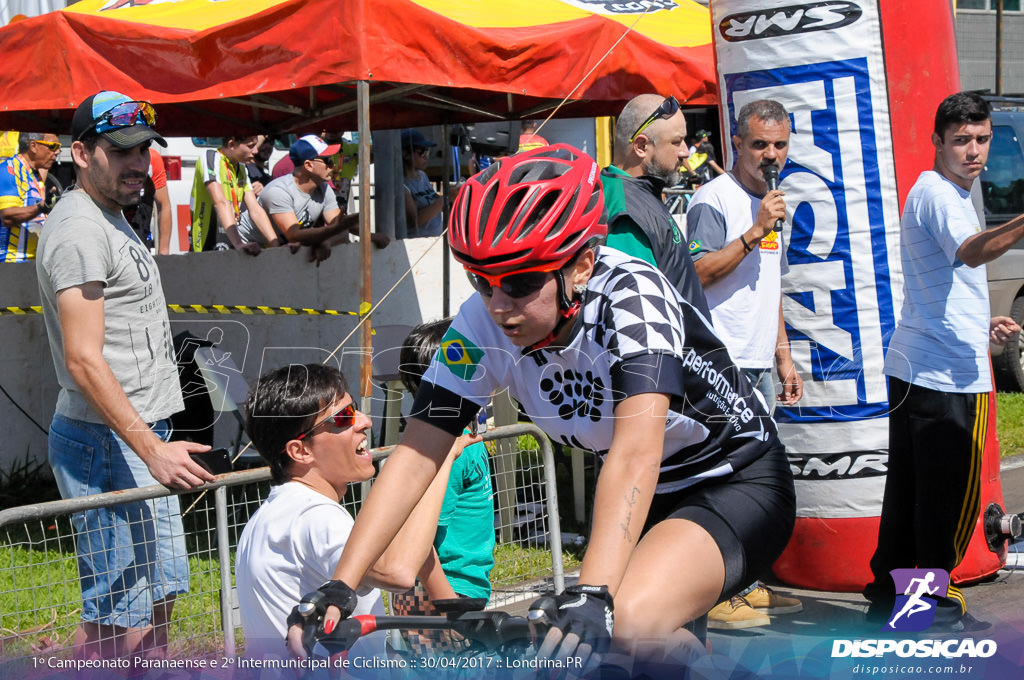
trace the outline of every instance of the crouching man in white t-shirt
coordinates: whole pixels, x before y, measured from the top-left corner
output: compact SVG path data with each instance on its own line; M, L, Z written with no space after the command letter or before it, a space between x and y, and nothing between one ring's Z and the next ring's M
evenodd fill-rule
M334 368L315 364L287 366L264 374L246 400L247 432L260 454L269 464L274 485L267 499L247 523L237 548L236 581L240 612L246 639L246 656L254 658L285 657L286 618L297 601L329 580L349 536L354 519L340 503L349 483L369 480L375 473L367 439L372 420L357 409L341 373ZM432 599L456 597L440 567L432 543L453 457L461 449L457 446L403 528L360 585L355 614L384 614L379 588L403 592L413 587L418 574ZM384 634L374 634L358 642L349 657L384 655Z

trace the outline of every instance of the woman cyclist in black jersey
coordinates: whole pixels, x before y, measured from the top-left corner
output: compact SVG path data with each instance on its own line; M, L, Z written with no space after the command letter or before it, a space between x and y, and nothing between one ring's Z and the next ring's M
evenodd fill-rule
M477 292L462 307L422 383L406 431L368 497L333 577L319 592L347 617L355 597L347 584L356 584L398 531L457 437L495 390L507 387L525 411L555 441L601 453L605 459L597 483L592 530L577 584L554 598L553 626L539 652L544 656L594 658L611 649L657 663L668 652L695 640L680 628L767 571L784 547L793 528L795 505L791 472L764 403L735 366L709 324L655 268L640 260L598 245L605 233L598 165L568 145L552 145L501 159L466 183L454 202L449 238L454 255L464 265ZM299 652L299 625L289 632L289 644ZM329 634L337 615L330 609L323 626Z

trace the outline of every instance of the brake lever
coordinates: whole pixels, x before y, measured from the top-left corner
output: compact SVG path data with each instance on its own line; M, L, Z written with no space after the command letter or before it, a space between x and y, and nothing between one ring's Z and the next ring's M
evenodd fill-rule
M375 617L371 616L358 616L347 619L340 620L330 634L320 633L315 636L315 642L322 646L331 656L348 650L362 637L376 630Z
M295 610L302 619L302 643L308 657L311 657L317 640L318 632L321 628L326 610L326 596L318 591L312 591L304 596Z
M538 649L552 626L557 615L557 603L553 597L543 597L533 603L527 613L527 620L533 645Z

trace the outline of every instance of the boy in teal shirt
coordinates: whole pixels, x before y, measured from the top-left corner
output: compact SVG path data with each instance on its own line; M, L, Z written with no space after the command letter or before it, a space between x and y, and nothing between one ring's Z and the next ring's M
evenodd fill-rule
M460 597L489 599L491 591L489 574L494 565L494 548L495 542L493 494L488 453L482 441L466 446L453 463L433 542L443 571L451 587ZM441 340L452 322L449 318L416 326L406 338L401 349L399 371L404 385L414 396L419 388L422 376L441 346ZM410 651L418 655L457 650L461 645L446 633L438 631L408 631L401 636ZM437 613L426 597L425 589L419 583L414 590L391 596L394 613L404 615L427 615Z
M494 565L493 551L495 542L493 494L488 455L484 443L478 442L465 447L462 453L453 463L434 541L443 569L452 587L459 596L488 599L491 593L489 574ZM415 397L423 374L441 345L441 340L451 324L451 318L416 326L402 344L399 373L405 386Z

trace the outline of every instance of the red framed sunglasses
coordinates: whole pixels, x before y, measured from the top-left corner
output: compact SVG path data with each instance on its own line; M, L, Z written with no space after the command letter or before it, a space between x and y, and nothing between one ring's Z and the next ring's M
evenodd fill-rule
M355 417L358 412L353 401L341 409L330 416L318 422L314 425L294 438L296 440L301 440L323 425L333 420L333 424L339 431L343 431L354 426Z
M522 298L537 292L544 286L548 279L548 274L561 268L561 263L548 263L537 267L510 272L496 276L466 268L468 278L472 286L484 297L491 297L495 288L499 289L507 296L514 299Z

